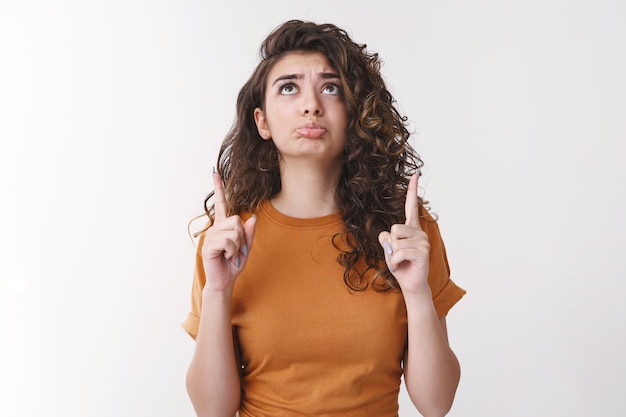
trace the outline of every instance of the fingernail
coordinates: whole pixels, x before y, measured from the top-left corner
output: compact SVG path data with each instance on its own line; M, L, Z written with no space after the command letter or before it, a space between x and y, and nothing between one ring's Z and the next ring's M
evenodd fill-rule
M248 248L247 244L244 244L242 247L242 252L244 256L248 256Z
M384 241L383 243L383 247L386 254L388 255L392 255L393 251L391 245L389 241Z
M238 255L235 259L235 265L238 269L239 268L241 264L241 260L239 256Z

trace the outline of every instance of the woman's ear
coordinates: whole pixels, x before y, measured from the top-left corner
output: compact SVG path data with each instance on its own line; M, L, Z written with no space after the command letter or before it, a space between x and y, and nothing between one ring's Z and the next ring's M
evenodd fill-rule
M268 125L263 110L259 108L255 108L254 113L254 118L259 134L263 139L267 140L271 139L271 133Z

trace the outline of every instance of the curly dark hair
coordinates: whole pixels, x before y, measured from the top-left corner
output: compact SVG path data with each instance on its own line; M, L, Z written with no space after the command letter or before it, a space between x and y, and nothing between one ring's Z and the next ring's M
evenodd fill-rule
M346 31L332 24L319 24L297 20L290 20L277 27L263 42L260 49L261 60L252 75L239 92L235 122L223 141L218 158L218 170L224 182L229 214L255 211L262 202L275 196L281 189L279 155L273 141L260 138L254 118L254 108L264 108L266 79L274 64L288 52L296 51L319 52L326 56L330 64L340 75L343 96L348 116L347 134L342 169L335 198L344 226L343 231L333 237L333 242L338 249L340 239L348 248L340 252L337 261L345 267L344 281L351 290L358 291L364 290L370 285L380 291L399 288L398 283L385 265L383 250L378 242L378 234L405 220L404 202L409 178L424 164L409 142L410 133L407 129L407 118L399 113L380 73L382 63L377 53L369 52L366 45L354 42ZM212 191L206 198L204 204L206 214L212 219L214 208L209 202L213 195ZM362 258L365 262L365 270L358 270L357 265ZM364 279L373 272L373 279Z

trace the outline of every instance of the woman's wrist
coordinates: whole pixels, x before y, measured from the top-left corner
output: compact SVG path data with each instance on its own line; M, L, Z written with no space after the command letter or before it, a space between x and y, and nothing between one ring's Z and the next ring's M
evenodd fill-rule
M403 295L407 309L407 313L421 311L428 312L435 308L432 299L432 293L429 286L424 287L416 291L408 292L403 291Z
M216 291L205 287L202 293L202 298L203 306L211 306L230 305L232 298L232 288Z

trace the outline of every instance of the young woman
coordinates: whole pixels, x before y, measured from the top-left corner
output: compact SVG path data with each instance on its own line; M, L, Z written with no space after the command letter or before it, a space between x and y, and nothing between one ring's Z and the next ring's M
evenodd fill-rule
M352 40L345 31L333 25L290 20L273 31L261 45L262 60L238 96L236 121L221 147L213 191L204 202L210 225L200 233L192 295L192 310L182 326L197 342L187 377L187 390L198 416L326 416L397 416L398 394L403 373L410 398L423 416L443 416L450 410L459 380L460 367L447 339L445 314L466 293L450 280L446 252L435 221L429 214L417 193L420 159L408 142L409 133L382 78L378 56Z

